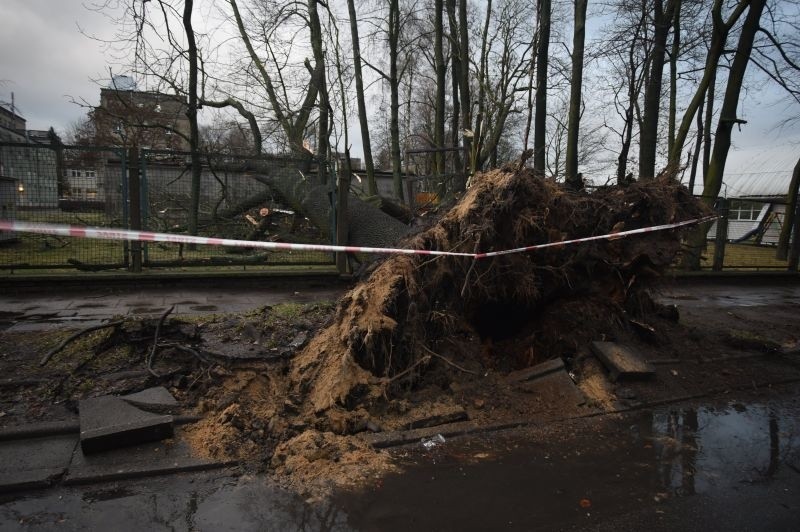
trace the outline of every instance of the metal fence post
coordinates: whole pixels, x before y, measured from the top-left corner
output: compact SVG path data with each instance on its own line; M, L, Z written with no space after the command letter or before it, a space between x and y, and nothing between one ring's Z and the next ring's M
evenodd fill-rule
M130 207L129 212L130 220L129 225L132 230L141 230L142 226L141 207L141 195L139 173L138 146L129 147L128 156L129 161L128 165L129 197ZM142 247L140 241L135 240L130 242L131 264L131 272L142 272Z
M712 270L716 271L721 271L723 267L725 252L725 247L727 240L728 228L729 200L726 198L719 198L717 210L720 217L717 221L717 229L715 237L715 247Z
M349 170L345 167L336 172L337 177L336 214L336 245L347 245L348 235L347 213L348 209L348 200L351 178ZM346 252L336 252L336 267L340 274L347 274L350 270Z

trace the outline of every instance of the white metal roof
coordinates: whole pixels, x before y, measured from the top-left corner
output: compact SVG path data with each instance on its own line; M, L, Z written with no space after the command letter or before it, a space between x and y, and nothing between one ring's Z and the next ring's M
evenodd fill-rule
M745 148L731 151L726 162L723 184L720 191L720 196L733 198L740 197L765 197L786 196L794 168L800 158L800 139L796 139L793 143L757 148ZM694 194L702 194L702 177L695 185Z

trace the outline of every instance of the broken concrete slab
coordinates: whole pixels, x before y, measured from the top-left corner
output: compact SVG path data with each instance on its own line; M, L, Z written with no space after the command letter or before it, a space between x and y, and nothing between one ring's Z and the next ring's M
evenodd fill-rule
M616 381L620 379L637 379L648 378L654 375L655 371L654 367L650 364L637 352L631 348L614 342L607 342L595 341L591 343L591 348L594 353L603 363L609 371L611 380Z
M112 396L104 396L79 401L80 439L83 452L88 454L151 441L156 441L173 436L173 417L169 415L162 415L146 412L129 404L121 398Z
M176 414L180 411L180 406L178 402L166 388L162 386L148 388L139 392L121 396L120 398L132 405L138 408L149 412L165 414Z
M0 442L0 492L5 492L47 487L63 475L69 465L72 454L77 445L78 440L75 435L59 435L47 437L23 439L4 442Z
M515 383L530 381L549 374L564 370L565 368L563 360L560 357L540 364L509 373L506 377L506 380L510 382Z
M77 434L79 431L79 424L77 419L68 419L68 420L45 422L12 426L0 428L0 441L16 440L68 434Z
M166 442L152 442L110 451L99 454L85 455L80 447L76 448L63 483L69 485L122 480L182 472L207 470L235 465L236 461L215 461L197 457L192 454L190 446L185 442L177 438Z

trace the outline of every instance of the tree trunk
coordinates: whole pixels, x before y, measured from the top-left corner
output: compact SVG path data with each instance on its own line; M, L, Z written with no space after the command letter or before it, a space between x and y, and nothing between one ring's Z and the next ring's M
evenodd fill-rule
M461 78L461 70L463 66L461 61L461 57L458 52L459 46L458 22L456 17L455 0L447 0L446 7L448 13L449 35L449 39L451 43L451 74L452 96L451 140L449 147L457 147L459 144L459 128L461 116L461 106L459 93ZM458 152L454 152L454 172L462 172L462 159L458 156Z
M462 131L472 131L472 128L469 51L468 14L467 0L459 0L459 28L458 51L460 62L460 69L459 76ZM465 172L462 166L457 172L459 176L455 181L455 191L461 191L465 190L466 180L463 175L467 173L471 175L476 170L470 166L472 137L468 134L463 134L463 150L467 160L467 167Z
M751 54L756 33L759 28L760 19L767 0L752 0L748 13L741 30L739 41L728 77L728 81L717 125L713 150L705 183L703 198L709 204L709 197L715 197L720 192L727 156L730 148L732 130L735 124L742 122L736 117L742 85Z
M315 72L321 71L321 75L316 76L317 89L319 97L319 110L317 143L318 179L322 184L327 183L328 178L329 152L329 135L330 105L328 96L325 53L323 47L322 29L317 9L317 0L308 0L307 5L311 44L316 68L307 67L313 79Z
M704 109L702 105L701 105L697 113L697 136L693 156L689 184L689 189L690 193L694 194L695 185L697 172L701 151L703 136L703 115Z
M361 135L364 160L367 177L367 182L369 195L374 196L378 194L373 160L371 148L370 136L364 90L357 18L354 4L354 0L347 0L349 13L351 34L353 50L353 61L357 103Z
M398 64L400 23L399 0L390 0L389 15L390 81L390 148L392 164L393 182L393 190L395 198L399 201L404 202L404 195L402 183L402 172L400 146L399 115L399 71Z
M668 153L672 154L675 144L677 104L677 95L678 57L680 53L681 39L680 29L681 1L676 0L672 25L673 39L670 54L670 89L669 100L668 123Z
M371 205L360 200L355 195L350 195L347 200L347 210L348 244L356 246L384 247L396 244L398 240L410 232L410 228L406 225ZM258 181L268 186L277 193L295 210L303 214L325 234L331 234L331 207L329 187L306 180L299 179L294 175L283 175L255 176Z
M643 122L640 134L640 144L639 173L640 179L652 179L655 175L656 156L658 141L658 124L660 113L663 71L666 45L674 7L674 0L667 0L666 9L662 0L655 0L653 46L651 57L648 81L645 89Z
M701 200L711 206L717 197L721 188L728 152L730 148L733 125L741 122L736 116L743 81L750 58L755 37L766 0L751 0L750 7L742 27L739 40L729 74L725 93L716 130L714 145L704 183L704 188ZM687 266L698 267L700 251L704 246L708 224L701 224L689 235L687 258L692 261Z
M780 260L786 260L789 253L789 245L794 224L800 223L795 217L798 195L798 188L800 188L800 158L794 168L791 182L788 191L783 224L781 230L776 257Z
M434 64L436 76L435 114L434 131L434 148L439 149L444 148L445 128L445 98L446 66L444 62L443 43L443 13L444 9L443 0L436 0L434 4ZM434 155L435 176L440 177L445 173L445 159L444 152L438 150Z
M539 44L537 52L537 80L534 122L534 165L535 175L544 176L546 165L546 148L547 90L550 30L551 10L551 0L539 0Z
M569 108L565 172L567 185L574 190L581 189L582 183L578 176L578 149L579 129L582 100L582 85L586 15L588 0L575 0L573 44L572 61L571 88Z
M713 114L713 108L714 88L719 60L724 52L729 31L741 16L749 0L741 0L737 5L726 21L722 17L722 0L715 0L711 10L713 24L710 44L705 63L703 76L697 89L684 114L680 125L675 134L675 139L669 153L670 164L676 165L680 160L684 144L691 128L694 117L702 103L704 95L707 99L706 110L707 121L709 125L708 134L704 140L706 146L710 149L710 121ZM707 155L704 159L704 171L707 167Z
M199 134L197 117L198 99L198 53L191 19L193 10L193 0L184 0L183 23L187 41L187 49L189 64L188 108L186 113L189 121L190 129L191 184L190 197L190 205L188 221L188 231L190 235L198 235L198 226L201 180L202 170L199 149Z

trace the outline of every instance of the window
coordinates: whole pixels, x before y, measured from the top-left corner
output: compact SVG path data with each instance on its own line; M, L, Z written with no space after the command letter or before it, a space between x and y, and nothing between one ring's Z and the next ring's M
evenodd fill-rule
M96 177L96 173L95 170L85 170L84 173L85 176L88 177L92 178Z
M729 220L757 221L763 205L762 203L758 202L742 200L732 200L730 205L729 216Z

